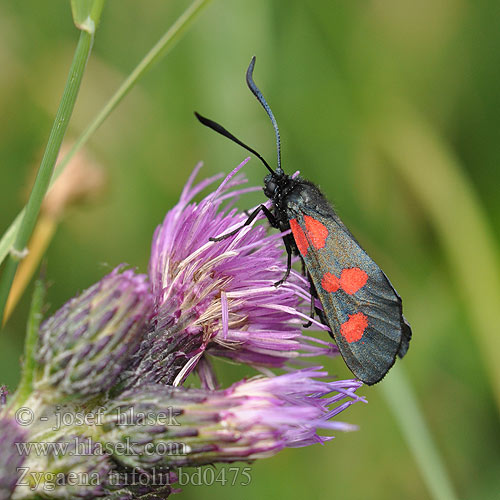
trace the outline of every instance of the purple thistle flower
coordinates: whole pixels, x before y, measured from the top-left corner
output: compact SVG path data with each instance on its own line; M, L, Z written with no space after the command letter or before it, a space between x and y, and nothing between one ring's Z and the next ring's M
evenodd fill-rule
M21 443L26 439L26 431L17 424L14 419L7 417L2 417L0 421L0 500L7 500L11 498L11 495L15 488L19 477L19 469L26 458L20 454L16 444Z
M120 266L77 297L72 299L41 325L39 337L39 348L35 354L39 367L34 384L35 389L40 390L56 388L61 395L93 395L102 393L114 385L119 375L140 343L152 310L152 301L145 275L137 275L131 270L121 272Z
M362 383L355 380L329 381L320 366L293 370L292 365L305 365L304 358L338 354L335 344L302 335L301 328L311 304L307 280L294 270L280 288L273 285L283 277L286 267L281 234L266 235L266 226L243 226L248 217L231 207L239 195L259 188L241 188L244 179L237 175L244 161L210 194L195 204L193 198L222 176L215 176L193 186L200 165L194 170L178 202L155 232L148 278L119 267L66 304L40 326L34 363L26 363L26 384L6 402L6 387L0 386L0 406L6 413L20 403L34 410L35 419L29 429L23 430L7 417L0 419L0 443L4 452L0 464L0 499L42 496L52 498L105 498L109 499L166 498L175 491L176 468L255 459L272 455L286 447L298 447L325 442L333 438L322 431L351 431L354 427L333 418L362 397L355 395ZM241 381L220 391L207 353L253 366L270 376ZM27 444L54 445L41 455L29 447L25 461L14 446L18 440ZM189 389L178 387L195 368L205 388ZM24 463L30 485L16 486L16 468ZM76 417L56 427L62 409ZM91 481L73 483L74 473L84 473ZM209 239L239 229L232 237L216 242ZM276 367L289 372L275 377L271 374ZM318 328L328 328L313 320Z
M327 373L317 368L300 370L270 378L261 377L237 383L225 390L214 391L168 387L160 384L153 384L135 388L123 394L109 404L103 419L106 439L113 442L131 442L135 444L133 452L114 457L116 461L128 467L154 468L203 465L213 463L256 459L272 455L286 447L299 447L330 440L333 436L319 436L318 429L345 431L353 430L354 426L331 419L356 401L365 401L354 393L363 384L357 380L326 381ZM158 417L154 422L144 423L141 415L154 415ZM125 414L131 415L131 419L123 420Z
M240 188L245 179L236 175L247 160L224 179L216 190L197 203L192 202L193 197L220 178L215 176L193 186L193 181L202 165L196 167L184 189L176 206L168 212L163 222L155 231L149 268L150 279L155 302L154 308L153 327L146 337L137 356L137 363L132 369L135 383L158 382L179 385L196 366L205 353L227 358L259 368L278 368L300 357L337 354L337 347L330 343L302 335L301 327L307 317L310 299L307 282L298 273L292 272L288 280L278 288L273 285L282 278L286 268L281 234L266 235L266 227L249 225L230 238L215 242L210 239L227 233L245 223L248 217L231 206L241 194L261 188ZM215 382L210 373L210 365L205 362L199 373L206 387L213 387ZM315 322L320 329L327 329L322 324Z

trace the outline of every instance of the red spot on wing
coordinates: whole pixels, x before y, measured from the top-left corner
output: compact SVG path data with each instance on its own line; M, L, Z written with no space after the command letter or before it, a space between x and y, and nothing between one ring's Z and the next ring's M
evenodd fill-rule
M335 292L339 289L340 285L340 280L333 274L328 272L326 273L325 273L322 279L321 284L324 290L328 292Z
M324 274L321 283L324 290L328 292L335 292L341 288L346 293L352 295L361 289L366 283L368 279L368 276L366 272L359 268L351 268L342 270L340 279L335 275L329 272Z
M327 227L323 224L317 220L310 216L306 215L305 214L304 218L307 234L312 244L315 249L319 249L324 247L329 233Z
M303 256L307 254L309 243L302 229L298 223L296 219L290 219L289 223L297 246L300 252Z
M368 279L367 273L363 270L359 268L349 268L342 271L340 279L340 285L343 290L348 294L354 294L363 287L366 283Z
M368 325L368 320L365 314L359 312L352 315L349 315L349 319L341 325L340 331L342 335L348 343L359 341L362 337L366 328Z

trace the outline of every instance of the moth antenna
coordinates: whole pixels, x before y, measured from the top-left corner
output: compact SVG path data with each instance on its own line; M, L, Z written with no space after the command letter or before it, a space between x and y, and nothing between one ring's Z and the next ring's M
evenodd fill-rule
M247 70L246 75L246 81L249 88L255 96L259 102L265 110L269 117L272 123L275 133L276 137L277 155L277 165L276 174L279 176L283 175L283 171L281 165L281 156L280 135L278 126L275 118L269 106L266 101L261 92L256 85L253 80L253 74L256 58L257 57L253 56Z
M275 174L274 170L271 168L267 162L258 152L241 141L232 134L218 123L201 115L195 111L194 113L197 119L204 125L220 134L234 142L250 152L256 155L261 161L271 174Z

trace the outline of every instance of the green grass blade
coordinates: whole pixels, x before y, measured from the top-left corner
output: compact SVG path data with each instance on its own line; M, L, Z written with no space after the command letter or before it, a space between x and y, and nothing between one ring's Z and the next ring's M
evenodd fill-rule
M450 270L455 280L457 289L462 296L466 310L471 320L472 331L477 340L497 405L500 411L500 364L497 359L500 348L500 337L497 333L498 323L498 305L500 301L500 266L498 260L499 250L495 242L494 234L482 205L458 161L433 129L433 127L414 111L402 105L398 111L396 107L387 107L394 110L390 117L377 124L375 134L384 153L410 185L428 215L429 221L433 225L443 247Z
M181 37L193 22L201 11L212 0L196 0L176 21L161 38L142 60L127 78L96 117L80 136L70 150L56 168L51 182L51 186L78 150L82 147L145 73L169 51ZM24 208L9 227L0 240L0 265L4 260L13 246L19 228Z
M76 27L86 31L92 35L94 35L98 25L104 4L104 0L71 0L71 4L73 19Z
M90 124L79 137L56 169L56 176L60 173L75 154L88 140L102 124L133 87L144 75L153 66L171 49L182 36L198 16L204 7L206 7L211 0L196 0L191 5L175 22L152 48L134 69Z
M406 441L415 459L432 498L436 500L456 500L457 498L437 447L427 426L426 421L419 407L417 399L403 369L402 361L398 361L381 383L380 387Z
M80 35L61 100L41 163L24 213L0 281L0 319L3 318L4 309L20 258L24 252L30 236L34 228L43 199L49 186L55 164L76 100L93 42L93 37L87 31L81 31Z
M25 212L25 208L23 208L12 223L4 234L0 242L0 263L4 261L13 245L23 217Z

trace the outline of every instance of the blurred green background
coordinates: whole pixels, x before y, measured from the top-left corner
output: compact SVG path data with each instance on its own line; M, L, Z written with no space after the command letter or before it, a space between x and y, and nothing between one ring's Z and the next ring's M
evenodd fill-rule
M350 228L391 279L404 300L405 313L415 332L407 357L400 364L407 373L460 499L494 499L500 496L499 382L494 359L499 340L498 242L500 235L500 40L498 0L379 1L213 0L180 43L144 78L87 144L85 151L108 175L107 189L92 204L68 209L46 256L51 311L123 261L146 271L152 231L177 199L191 169L200 160L205 161L203 175L231 171L247 154L197 123L192 113L195 109L219 121L274 161L274 136L268 119L244 84L244 73L252 55L258 55L254 78L271 105L281 129L284 167L290 173L297 170L320 185ZM362 389L370 404L351 407L341 418L360 426L358 433L340 434L330 444L286 451L252 465L250 486L185 486L182 498L254 498L423 499L431 497L380 386ZM40 162L78 37L67 1L0 2L0 234L23 206L33 169ZM189 4L186 0L110 1L106 5L67 137L75 140L136 64ZM16 387L31 286L0 336L0 382ZM253 184L260 184L266 171L253 159L244 171ZM219 366L224 380L245 375L247 371ZM340 359L328 366L331 373L349 376ZM258 192L241 200L244 209L264 199Z

